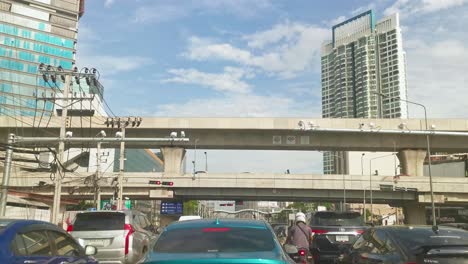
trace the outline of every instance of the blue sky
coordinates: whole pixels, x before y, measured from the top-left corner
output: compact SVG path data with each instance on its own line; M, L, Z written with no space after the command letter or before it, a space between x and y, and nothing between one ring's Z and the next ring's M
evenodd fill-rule
M116 115L165 116L301 116L320 117L320 46L323 41L331 38L331 26L368 9L374 9L378 20L388 14L400 12L404 48L407 53L408 98L427 105L429 117L468 118L468 33L465 28L468 23L468 9L466 0L420 0L333 1L211 0L176 1L142 0L94 0L86 2L86 12L80 22L77 57L78 65L98 68L101 73L101 80L105 87L105 98ZM300 172L321 170L320 154L314 153L288 153ZM417 108L410 108L410 117L420 117L423 113ZM277 151L278 159L285 154ZM273 168L282 171L283 167Z

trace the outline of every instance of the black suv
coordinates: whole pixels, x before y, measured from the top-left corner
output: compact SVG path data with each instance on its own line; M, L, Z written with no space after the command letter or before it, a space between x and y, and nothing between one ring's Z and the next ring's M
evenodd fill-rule
M325 263L329 262L334 263L341 253L348 247L350 247L365 230L366 228L365 224L360 213L356 212L343 212L321 211L314 214L310 222L310 226L314 235L311 250L316 263Z

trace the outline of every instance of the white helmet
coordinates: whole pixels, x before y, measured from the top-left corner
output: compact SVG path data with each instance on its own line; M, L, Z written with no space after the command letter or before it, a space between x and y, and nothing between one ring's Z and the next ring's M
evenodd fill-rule
M296 222L302 222L306 223L306 217L304 213L300 212L297 212L295 218Z

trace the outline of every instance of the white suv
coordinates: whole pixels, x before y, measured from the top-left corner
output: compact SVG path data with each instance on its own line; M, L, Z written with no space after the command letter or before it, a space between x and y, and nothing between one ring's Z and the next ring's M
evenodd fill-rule
M67 231L84 247L88 245L96 247L99 250L95 257L99 260L99 263L117 263L122 264L131 263L135 263L141 259L148 251L151 244L156 238L156 230L143 213L129 210L130 211L94 211L78 213L73 224L68 227Z

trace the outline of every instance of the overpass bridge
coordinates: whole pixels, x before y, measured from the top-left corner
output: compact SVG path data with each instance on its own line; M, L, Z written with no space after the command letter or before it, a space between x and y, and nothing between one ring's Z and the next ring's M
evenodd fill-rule
M416 224L425 223L425 206L430 205L430 190L428 177L401 177L395 184L393 176L372 176L372 185L370 185L369 176L355 175L307 175L285 174L265 174L253 173L231 174L200 173L194 177L190 174L185 174L181 176L161 173L125 173L123 195L133 199L224 200L324 201L333 202L342 201L345 193L347 203L362 203L364 198L370 204L369 185L372 190L374 203L388 204L404 207L409 223ZM439 206L465 206L468 202L468 178L459 178L434 177L434 201ZM28 192L49 196L53 195L54 185L49 173L38 173L16 172L11 179L10 190ZM70 173L64 178L62 186L62 197L69 200L78 199L93 199L94 193L93 175L88 174ZM99 183L101 189L102 199L108 199L112 197L115 191L116 174L110 173L105 173ZM150 181L161 181L172 182L173 186L151 185Z
M182 176L166 175L162 173L125 173L124 182L124 195L136 199L170 199L174 198L185 200L193 199L202 200L240 200L309 201L339 201L343 200L344 189L346 189L346 201L357 203L362 203L366 191L366 198L369 199L369 176L353 175L279 174L255 173L227 174L200 173L193 177L191 173ZM430 202L428 177L401 177L395 184L393 176L372 176L372 182L373 198L376 203L391 203L412 202L426 203ZM433 177L435 202L442 204L459 205L468 202L468 179L461 178ZM19 191L32 191L39 194L48 195L53 195L53 182L50 177L49 173L38 173L18 172L11 176L10 188ZM66 199L91 199L94 194L92 175L88 174L73 173L67 174L63 181L62 194ZM116 173L105 173L99 182L103 198L109 198L114 194ZM150 181L160 181L173 182L172 186L150 184Z
M426 149L425 135L415 133L424 129L424 119L323 119L301 118L178 118L143 117L141 124L137 127L126 126L126 137L136 138L167 137L171 131L184 131L191 142L179 145L186 149L195 148L195 139L197 148L210 149L286 150L378 151L391 151L403 149ZM53 117L47 122L38 123L37 119L25 117L16 117L0 116L0 142L6 142L8 133L13 133L19 136L32 136L43 137L58 136L60 127L60 117ZM74 137L94 137L103 129L110 138L121 129L116 126L112 127L106 124L106 117L86 117L82 123L79 117L70 119L67 130L72 131ZM434 152L464 152L468 146L468 137L463 137L444 134L434 134L431 147ZM468 132L468 120L462 119L429 119L428 124L435 127L432 131L442 132ZM172 146L170 142L149 143L127 142L125 148L158 148L164 146ZM301 119L305 122L307 128L311 124L316 129L306 130L298 130L298 123ZM380 133L386 130L394 130L394 133ZM75 143L81 146L82 143Z
M178 118L144 117L140 125L127 124L125 120L117 122L125 127L125 137L130 138L159 138L166 137L173 131L184 131L190 142L125 142L125 148L161 148L164 158L164 172L182 174L182 163L186 149L196 148L209 149L291 150L350 151L398 151L403 174L422 177L426 146L426 135L429 134L431 139L431 151L436 152L465 152L468 146L468 119L428 119L431 131L424 131L425 119L321 119L299 118ZM33 118L0 116L0 142L5 142L8 133L14 133L18 136L59 137L60 117L53 117L49 120L40 124ZM75 137L95 137L103 129L110 137L122 129L115 125L111 125L107 117L86 117L84 123L78 118L69 119L67 130L72 131ZM67 142L67 147L81 147L83 142ZM110 143L102 143L103 147L116 146L121 142L117 140ZM35 143L35 147L50 146L50 143ZM301 120L304 125L302 131L298 125Z

